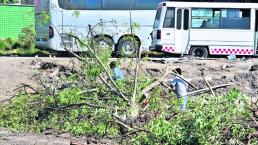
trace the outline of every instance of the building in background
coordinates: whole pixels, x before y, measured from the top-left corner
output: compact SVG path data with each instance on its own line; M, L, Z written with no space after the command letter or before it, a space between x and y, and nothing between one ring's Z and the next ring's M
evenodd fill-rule
M34 5L34 0L21 0L21 4L26 5Z
M21 33L22 28L30 26L34 27L35 20L34 19L34 6L22 5L0 5L0 39L11 38L16 39Z
M22 5L34 5L34 0L10 0L5 4L9 4ZM1 3L7 2L4 0L0 0L0 4Z

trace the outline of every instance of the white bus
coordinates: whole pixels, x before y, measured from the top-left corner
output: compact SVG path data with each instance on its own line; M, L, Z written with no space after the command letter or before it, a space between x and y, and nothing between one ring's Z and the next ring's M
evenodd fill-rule
M89 31L88 25L94 26L101 21L99 20L106 22L103 29L99 27L95 29L94 38L97 43L104 45L111 45L113 50L118 52L123 55L132 55L135 51L134 43L140 45L135 47L140 47L144 50L148 50L151 43L151 34L157 6L163 0L35 0L35 19L36 23L35 27L36 33L36 46L50 49L58 51L64 51L64 43L60 40L63 39L67 48L77 51L74 39L67 37L66 33L72 32L82 36L86 37ZM44 13L48 14L50 18L48 23L42 23ZM125 39L132 35L133 35L139 43L132 42L132 39ZM135 23L139 28L132 29L132 33L130 27ZM76 12L79 13L76 17ZM112 21L116 24L110 22Z
M209 55L257 55L257 33L258 11L258 3L210 3L204 2L200 3L196 2L164 2L159 4L153 29L151 50L160 50L164 52L185 55L183 54L188 54L199 57L206 57Z

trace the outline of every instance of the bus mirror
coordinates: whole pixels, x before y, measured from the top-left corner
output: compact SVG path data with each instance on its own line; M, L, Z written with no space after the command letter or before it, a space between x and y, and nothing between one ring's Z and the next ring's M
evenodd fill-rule
M53 38L54 36L54 31L53 27L49 26L49 38Z
M161 39L161 30L157 30L157 39Z

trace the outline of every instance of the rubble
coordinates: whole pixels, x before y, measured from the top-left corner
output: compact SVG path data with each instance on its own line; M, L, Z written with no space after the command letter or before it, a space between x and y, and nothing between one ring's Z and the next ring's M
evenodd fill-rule
M252 65L249 71L257 71L258 69L258 65L257 64L253 64L255 65Z

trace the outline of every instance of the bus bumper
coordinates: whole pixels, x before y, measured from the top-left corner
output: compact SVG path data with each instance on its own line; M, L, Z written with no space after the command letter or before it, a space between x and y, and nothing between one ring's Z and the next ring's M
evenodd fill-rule
M42 49L49 50L58 50L56 43L57 44L53 39L52 39L50 39L46 41L38 40L35 41L35 46Z
M164 46L161 45L157 45L153 46L150 46L149 49L151 51L158 51L158 52L162 51L162 47Z
M50 47L50 43L46 42L38 41L37 40L35 44L36 46L36 47L44 49L50 49L51 45Z

